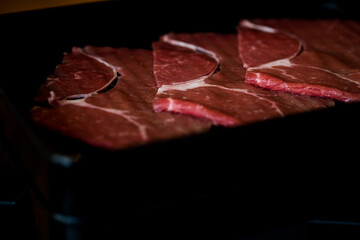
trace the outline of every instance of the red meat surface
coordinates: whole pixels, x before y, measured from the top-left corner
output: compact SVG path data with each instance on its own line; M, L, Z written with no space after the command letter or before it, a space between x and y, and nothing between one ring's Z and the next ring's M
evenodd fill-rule
M34 107L31 111L31 115L34 121L48 128L74 138L79 139L91 145L111 150L117 150L153 142L175 138L203 132L209 130L210 122L183 115L167 113L155 113L152 108L152 101L156 94L157 89L153 74L153 59L151 51L138 49L132 50L121 48L117 49L108 47L86 47L85 52L88 57L82 61L81 71L91 71L98 72L107 66L96 66L92 64L94 57L114 67L120 76L114 88L105 92L87 95L83 98L74 100L65 99L57 100L53 107ZM90 81L86 75L81 79L75 79L77 71L72 69L70 74L64 74L64 81L72 83L69 75L72 75L74 80L80 85L88 85ZM70 56L77 52L64 55L68 58L65 64L77 66L77 56ZM68 91L67 85L59 84L56 93ZM56 68L64 69L63 63ZM110 76L104 75L104 79L108 80ZM59 75L59 83L63 80Z
M245 20L240 22L238 29L238 46L239 54L247 70L245 82L268 89L313 96L326 97L345 102L355 102L360 101L360 24L354 21L336 20L299 20L295 19L259 20L252 22Z
M181 113L210 120L214 125L236 126L273 118L286 116L292 114L301 113L334 105L333 101L319 98L268 90L245 83L245 75L246 71L238 54L237 38L235 34L197 33L195 34L169 34L162 37L160 41L153 44L154 64L154 73L158 89L153 105L156 112L167 111ZM176 56L177 61L171 56ZM181 66L193 66L186 68ZM201 59L196 61L192 59Z

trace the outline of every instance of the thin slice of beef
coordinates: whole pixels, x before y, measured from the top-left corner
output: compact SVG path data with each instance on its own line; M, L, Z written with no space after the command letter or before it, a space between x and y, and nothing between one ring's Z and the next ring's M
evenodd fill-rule
M190 79L196 79L204 75L209 75L213 73L216 69L218 64L211 58L206 55L197 53L196 51L189 51L187 48L170 45L164 42L158 42L154 43L153 42L154 56L157 62L154 66L154 71L156 75L156 80L158 87L165 85L172 84L181 83ZM169 75L173 76L174 78L169 79ZM185 68L189 71L184 71Z
M257 20L253 22L245 20L240 22L238 29L238 46L239 54L244 63L244 67L247 68L246 82L268 89L295 93L313 96L327 97L346 102L360 101L360 23L352 21L336 20L300 20L296 19L264 20Z
M154 67L154 74L159 88L153 104L155 111L159 112L164 111L177 112L211 120L214 125L233 126L299 113L331 106L335 103L330 100L267 90L253 86L244 82L245 70L237 52L237 39L235 34L195 33L197 34L169 34L162 37L160 42L153 43ZM182 68L182 66L192 65L192 68ZM182 60L177 62L172 56ZM192 61L196 58L201 60Z
M55 72L47 78L45 82L40 88L38 94L35 99L37 101L44 101L48 100L50 104L57 104L57 102L63 99L67 99L82 98L90 96L104 89L116 79L117 75L116 67L109 64L98 57L92 56L88 54L78 47L74 47L71 53L65 53L62 63L56 67Z
M86 47L85 51L87 56L88 66L85 59L82 63L84 71L92 71L97 72L103 70L101 65L98 70L93 64L93 59L100 59L108 65L115 66L120 76L114 88L106 92L88 95L84 98L74 100L64 99L54 107L34 107L31 111L31 115L35 122L65 135L78 139L95 146L111 150L117 150L139 145L203 132L208 130L210 126L209 122L178 114L164 113L155 113L152 108L152 101L156 93L157 89L153 74L153 63L151 51L138 49L132 50L124 48L116 49L108 47ZM77 58L71 56L74 52L67 55L66 66L77 66ZM92 86L86 86L93 80L83 77L78 84L87 88ZM58 86L63 86L67 92L67 86L61 84ZM68 77L64 77L64 81L68 81ZM103 78L109 80L108 75ZM57 68L63 68L62 64ZM59 77L60 83L63 79Z

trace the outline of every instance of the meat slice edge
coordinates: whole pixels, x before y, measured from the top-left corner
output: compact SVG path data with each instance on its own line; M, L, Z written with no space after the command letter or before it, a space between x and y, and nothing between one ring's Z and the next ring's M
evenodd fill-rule
M226 35L210 33L199 33L195 34L169 34L162 37L161 40L173 45L172 51L177 51L178 47L183 47L193 51L200 49L206 56L213 56L214 62L218 62L220 66L220 71L208 75L204 72L203 76L196 79L188 79L187 81L164 85L159 88L153 104L156 111L166 111L177 112L211 120L214 125L232 126L236 126L254 122L322 108L335 105L333 101L292 94L278 92L265 90L251 85L244 82L245 70L237 52L237 44L236 35ZM177 76L168 75L169 82ZM159 72L154 72L155 78L157 78ZM191 69L183 69L183 71L191 71ZM154 54L156 64L156 54ZM179 50L178 54L182 54ZM166 62L165 58L162 62ZM171 73L171 69L167 71Z
M299 38L286 32L282 32L276 29L269 27L255 24L247 20L243 20L237 28L239 32L238 37L238 49L240 57L244 64L244 68L253 68L268 63L283 59L290 59L299 54L303 48L303 43Z
M92 56L98 58L117 68L121 75L118 82L113 89L103 93L92 95L82 99L71 100L67 99L62 100L62 104L54 107L34 107L30 113L35 122L47 128L59 132L64 135L75 138L94 146L110 150L118 150L150 143L165 140L201 133L209 130L210 126L209 122L182 115L167 113L155 113L152 108L152 102L157 90L152 67L153 63L151 51L139 49L130 50L125 48L117 49L106 47L93 47L87 46L86 51Z
M161 88L164 85L171 85L182 82L187 81L190 79L197 79L202 77L211 75L216 69L219 64L211 58L192 50L167 43L162 41L152 43L154 62L154 72L156 76L157 87ZM171 79L167 78L170 75L174 77ZM188 71L184 71L184 69L192 69Z
M248 83L272 90L283 91L313 96L326 97L345 102L353 102L360 101L360 69L353 69L354 63L350 64L348 60L344 60L345 53L341 53L341 49L337 45L341 43L345 44L346 40L328 36L329 33L323 28L327 25L335 25L331 20L311 21L282 19L284 20L257 20L255 24L248 21L241 21L238 30L239 55L245 61L244 65L247 69L245 81ZM277 52L287 51L289 40L284 40L279 34L287 33L289 39L293 37L302 47L303 51L296 53L295 49L293 50L294 54L276 59L267 59L267 62L264 61L264 55L271 55L280 56ZM335 46L338 56L332 54L330 49L323 48L320 44L325 44L330 48ZM336 22L340 30L345 31L342 22ZM316 28L319 27L318 31L324 36L319 35L310 28ZM359 47L353 51L360 52ZM258 47L260 41L263 47ZM265 24L269 22L269 26L260 24ZM313 40L319 38L318 42ZM344 49L348 47L344 44ZM360 59L356 60L360 63ZM253 41L246 41L250 39ZM272 44L276 42L279 44Z
M80 98L85 98L93 95L107 88L117 77L117 69L100 58L87 54L82 48L74 47L71 53L65 53L62 63L56 67L55 72L47 78L45 83L40 86L37 96L35 97L35 101L49 101L50 105L59 105L61 100Z

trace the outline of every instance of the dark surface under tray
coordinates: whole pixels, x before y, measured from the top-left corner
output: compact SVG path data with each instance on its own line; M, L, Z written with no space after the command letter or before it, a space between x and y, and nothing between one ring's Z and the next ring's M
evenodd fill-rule
M281 1L263 2L264 6L260 8L258 3L236 3L230 1L213 4L208 3L198 6L185 1L182 5L153 3L126 3L119 1L83 5L4 15L0 16L2 24L1 37L0 114L1 138L8 153L26 177L36 199L39 213L44 217L37 221L48 229L43 235L58 239L78 239L87 234L117 234L122 237L131 232L134 238L146 236L200 238L216 236L226 239L234 239L238 236L249 236L276 229L282 229L311 220L322 220L360 222L358 207L357 184L358 139L360 135L360 104L349 104L339 103L333 108L249 125L230 129L215 127L208 133L115 152L110 152L88 146L81 142L44 129L32 123L27 113L34 104L33 99L39 86L61 61L63 52L70 51L73 46L91 45L150 49L152 42L157 40L160 35L170 32L210 32L235 33L235 27L239 20L245 18L278 18L282 17L321 18L356 18L355 10L348 4L331 1L306 1L301 6ZM195 229L196 233L189 235Z

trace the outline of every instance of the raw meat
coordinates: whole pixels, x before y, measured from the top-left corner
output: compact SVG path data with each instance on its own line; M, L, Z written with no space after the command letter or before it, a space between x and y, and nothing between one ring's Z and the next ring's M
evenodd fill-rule
M40 88L38 94L35 99L37 101L44 101L49 100L49 104L56 104L56 100L67 99L81 98L90 96L104 89L116 79L117 75L117 71L115 67L105 62L99 58L92 56L86 53L80 48L74 47L71 54L65 53L62 64L57 66L54 73L47 78L45 83Z
M292 20L288 19L272 20L258 20L252 22L245 20L240 22L238 29L238 46L239 54L247 70L245 82L269 89L314 96L326 97L346 102L360 101L360 24L354 21L334 20Z
M195 33L197 34L169 34L162 37L160 42L153 43L154 65L154 74L159 88L153 105L156 112L166 111L182 113L211 120L214 125L235 126L249 123L303 112L333 106L334 102L330 100L267 90L253 86L244 82L245 70L237 52L237 39L235 34ZM181 66L193 66L185 68Z
M120 76L114 88L106 92L94 94L85 94L82 99L68 100L69 91L66 85L60 84L56 94L63 92L62 99L52 101L55 107L34 107L31 111L31 115L35 122L68 136L76 138L95 146L111 150L117 150L152 142L174 138L203 132L208 130L210 126L209 122L178 114L164 113L155 113L152 108L152 102L157 90L153 74L153 63L151 51L138 49L132 50L124 48L116 49L108 47L86 47L85 50L87 58L82 61L82 71L89 72L101 72L108 66L117 71ZM71 75L74 81L78 81L79 91L71 91L70 96L82 92L81 86L88 88L87 84L93 82L87 76L76 80L76 71L70 70L69 74L64 70L65 78L59 77L58 82L65 81L71 83ZM72 53L66 54L66 66L77 66L77 50ZM105 66L92 65L93 59L99 59ZM101 81L108 82L111 74L104 74ZM62 63L56 69L65 69Z
M187 81L189 79L196 79L211 74L217 69L218 63L211 58L206 55L197 53L196 51L190 51L186 48L182 47L178 47L175 45L170 45L164 42L157 42L153 43L154 55L155 60L156 58L156 63L154 66L154 70L156 77L157 86L160 87L166 85L180 83ZM170 74L173 78L168 78Z

